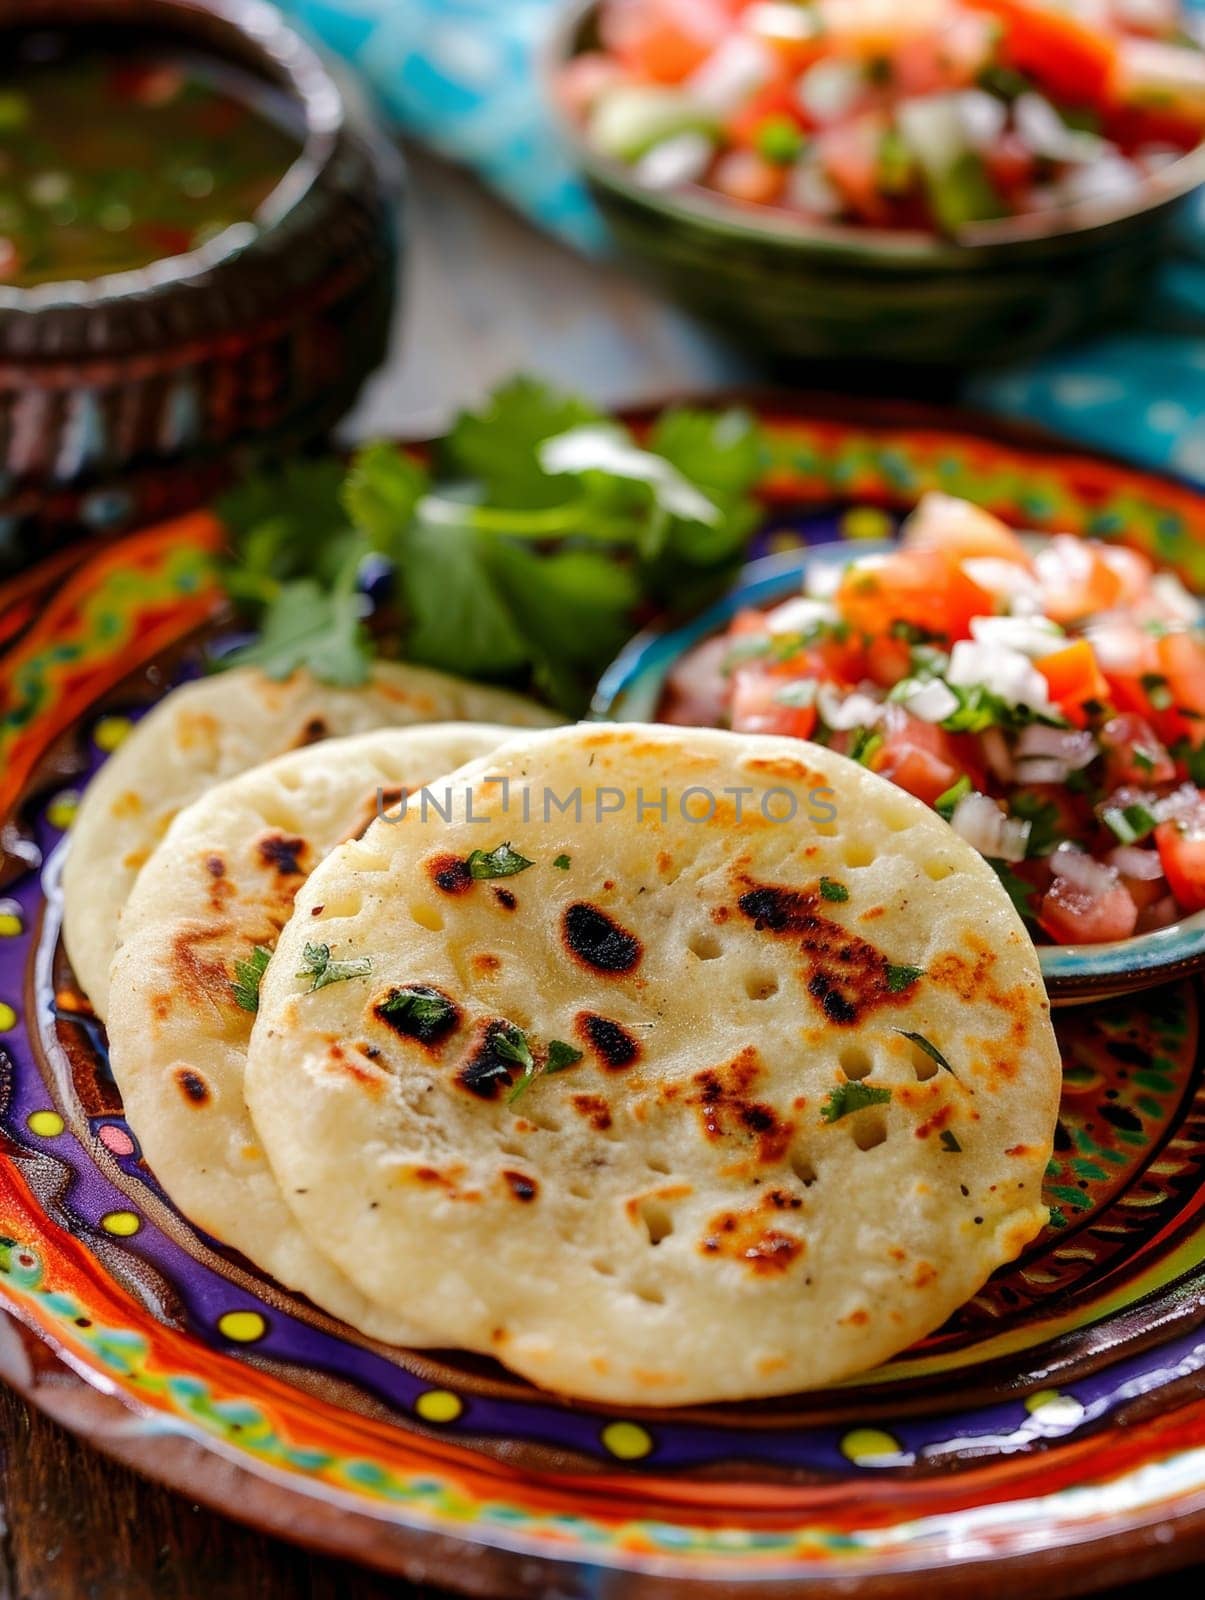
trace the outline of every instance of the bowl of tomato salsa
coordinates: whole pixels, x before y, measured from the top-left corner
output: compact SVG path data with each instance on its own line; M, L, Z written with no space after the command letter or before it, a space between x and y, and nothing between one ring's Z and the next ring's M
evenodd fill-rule
M1125 545L1064 535L1025 536L967 501L932 492L921 500L892 542L822 545L754 562L733 591L683 629L640 636L603 679L595 710L621 720L652 720L779 734L824 744L919 797L989 861L1036 941L1052 1001L1067 1002L1145 987L1205 965L1205 609L1176 576Z
M1205 52L1195 31L1200 14L1174 0L699 0L581 0L570 8L550 60L548 88L569 144L622 249L693 309L779 357L942 366L1014 360L1116 317L1135 305L1164 249L1179 205L1205 178Z
M278 450L322 434L344 412L383 353L395 286L398 178L382 143L323 63L272 7L251 0L35 0L0 8L0 520L8 543L0 558L10 563L63 529L111 527L195 505L223 480L237 456Z

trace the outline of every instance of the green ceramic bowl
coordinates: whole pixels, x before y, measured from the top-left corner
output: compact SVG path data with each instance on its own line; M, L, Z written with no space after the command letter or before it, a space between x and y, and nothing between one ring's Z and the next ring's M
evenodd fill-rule
M808 223L771 208L741 207L697 186L670 192L650 191L634 181L630 169L592 149L577 126L564 119L566 137L621 250L682 304L749 344L780 358L940 367L1006 362L1033 355L1059 341L1117 319L1138 302L1168 242L1170 228L1182 203L1205 179L1205 144L1158 173L1137 198L1077 207L1075 215L1040 213L977 225L952 240L925 233ZM572 0L547 56L549 97L556 105L555 79L568 60L596 44L597 0Z

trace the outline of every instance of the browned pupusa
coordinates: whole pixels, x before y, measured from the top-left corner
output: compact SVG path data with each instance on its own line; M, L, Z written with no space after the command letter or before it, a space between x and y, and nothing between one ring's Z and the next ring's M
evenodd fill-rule
M881 1360L938 1324L1044 1224L1040 1184L1051 1146L1061 1072L1033 946L990 868L927 808L844 758L797 742L696 730L589 725L518 737L450 779L451 821L411 814L332 854L304 887L265 983L247 1068L248 1105L290 1205L310 1239L380 1303L415 1293L435 1338L489 1352L538 1383L608 1403L684 1403L772 1394L832 1381ZM367 961L365 976L311 993L294 976L304 943L320 937L339 958Z

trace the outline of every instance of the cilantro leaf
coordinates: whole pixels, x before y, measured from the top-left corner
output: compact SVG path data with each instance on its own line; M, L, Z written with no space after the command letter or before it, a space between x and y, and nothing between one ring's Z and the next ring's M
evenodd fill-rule
M960 801L973 791L970 777L964 773L957 781L943 792L934 803L934 808L945 821L950 821Z
M500 677L518 672L530 658L530 650L511 612L482 568L482 548L487 537L465 525L435 525L419 514L398 542L397 581L407 616L406 655L420 663L469 676Z
M892 1097L891 1090L870 1085L863 1080L850 1080L833 1089L821 1109L822 1119L828 1123L836 1122L844 1117L873 1105L888 1103Z
M372 968L372 957L360 957L337 960L333 959L329 945L306 943L303 952L303 969L296 974L298 978L311 977L310 994L337 982L370 975Z
M511 508L539 508L557 504L564 498L564 487L543 471L536 453L542 442L579 426L601 421L603 414L587 400L559 393L532 377L519 377L495 390L479 411L463 411L444 444L443 461L451 476L477 480L490 504Z
M662 414L650 432L648 448L669 461L686 477L723 505L750 495L768 464L768 451L760 427L749 412L737 408L718 413L674 407Z
M256 475L224 494L215 509L227 532L232 555L224 570L224 578L235 599L266 600L281 581L308 576L332 579L345 560L348 525L340 501L345 468L338 459L292 461L279 470Z
M326 592L315 579L300 579L283 584L264 614L261 636L256 642L233 652L222 661L223 667L257 666L269 677L281 681L303 667L324 683L352 687L368 680L373 656L371 641L362 621L369 608L367 600L355 590L355 571L353 567L334 589Z
M525 1037L516 1029L514 1033L517 1037L512 1044L505 1036L495 1040L494 1052L523 1066L523 1072L508 1094L508 1103L514 1104L526 1091L536 1078L565 1070L579 1062L583 1056L582 1050L561 1040L550 1041L542 1064L537 1066Z
M848 888L843 884L822 875L819 884L819 892L824 900L837 903L842 903L848 901L850 897Z
M378 1014L385 1018L405 1025L405 1030L423 1043L430 1043L446 1032L457 1017L456 1006L445 996L437 991L424 986L412 986L394 989L376 1008Z
M941 1052L923 1035L917 1032L897 1028L895 1031L908 1039L940 1067L952 1075L956 1076L953 1068Z
M888 963L886 970L887 986L890 993L901 993L908 989L924 975L924 970L914 966L902 965L896 965Z
M260 983L269 963L272 951L256 945L249 960L234 962L235 978L230 984L236 1005L249 1012L258 1012Z
M379 441L363 446L355 456L342 487L341 502L354 526L365 534L373 550L388 554L394 552L429 485L429 471L391 442Z
M1059 809L1052 801L1025 789L1013 793L1008 802L1010 814L1031 824L1026 847L1027 857L1048 856L1065 836Z
M1033 903L1036 892L1034 887L1019 876L1010 864L998 858L985 858L996 874L1018 913L1025 921L1036 922L1036 915Z
M554 859L553 866L559 870L568 870L571 864L571 857L567 854L562 854Z
M544 1070L548 1074L562 1071L574 1065L582 1059L584 1051L564 1041L553 1039L549 1045Z
M471 878L478 880L498 879L516 875L530 868L534 863L513 850L507 841L490 851L474 850L466 859L466 866Z

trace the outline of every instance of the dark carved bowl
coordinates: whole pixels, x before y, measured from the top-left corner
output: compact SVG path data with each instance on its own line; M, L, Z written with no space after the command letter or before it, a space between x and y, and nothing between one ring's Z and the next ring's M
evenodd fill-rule
M384 352L395 289L401 185L397 158L349 104L334 76L273 7L258 0L0 0L0 41L31 28L82 29L117 48L124 39L196 49L258 76L297 105L301 151L259 213L254 228L231 229L192 252L96 280L0 289L0 568L20 564L34 551L71 535L143 522L199 503L227 479L234 465L320 437L344 414Z

